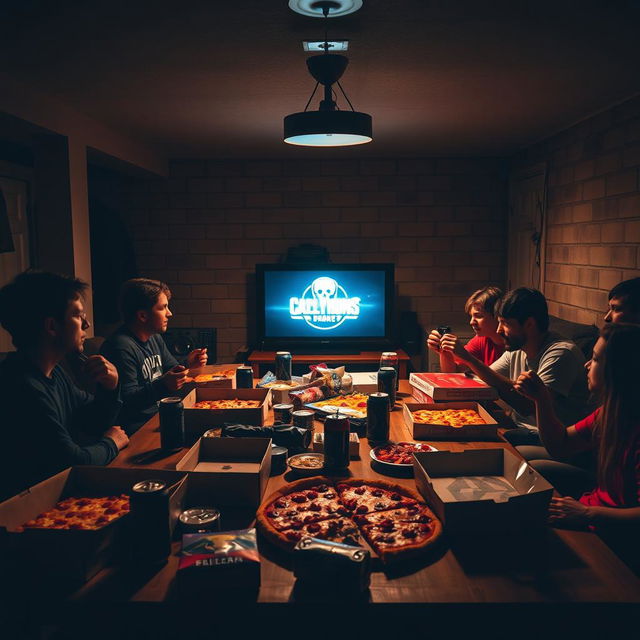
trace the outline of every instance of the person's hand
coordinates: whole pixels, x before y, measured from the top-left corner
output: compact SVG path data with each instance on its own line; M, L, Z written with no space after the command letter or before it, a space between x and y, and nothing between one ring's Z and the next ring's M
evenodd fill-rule
M187 357L187 363L190 368L196 368L201 367L207 364L207 348L198 348L190 352Z
M443 352L450 353L455 356L456 359L464 362L467 361L469 353L464 347L456 335L447 333L440 338L440 347Z
M190 370L181 365L176 365L162 376L163 381L167 389L174 392L180 389L187 381L187 376Z
M117 369L113 364L101 355L92 355L85 362L83 368L85 374L91 383L98 383L106 389L112 391L117 387L119 378Z
M587 526L591 520L589 507L583 504L571 497L559 497L557 498L552 498L549 507L549 512L548 521L550 525Z
M129 439L127 435L120 426L111 426L103 435L112 439L116 445L119 451L127 446L129 442Z
M548 391L542 380L539 377L534 371L527 371L520 374L514 384L514 389L527 398L533 401L541 401L548 395Z
M440 350L440 342L441 336L439 332L434 329L430 333L427 339L427 347L437 352L441 351Z

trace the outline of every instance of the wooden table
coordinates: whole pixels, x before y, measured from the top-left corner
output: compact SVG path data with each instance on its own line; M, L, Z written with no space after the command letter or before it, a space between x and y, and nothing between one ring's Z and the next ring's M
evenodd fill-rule
M363 364L370 365L377 370L380 362L381 352L377 351L363 351L358 353L343 355L318 354L310 355L301 355L294 352L292 354L294 364L316 364L322 362L335 366L354 364ZM247 363L253 367L254 373L254 377L260 378L260 365L274 365L276 351L256 351L251 352L250 356L247 359ZM408 377L407 366L410 361L410 357L401 348L394 351L398 354L399 367L399 379L405 379Z
M400 576L378 572L373 573L369 600L373 603L428 603L640 602L640 582L594 533L548 529L533 535L501 536L455 542L445 547L440 555L421 564L415 572ZM280 556L267 547L262 548L262 584L258 598L260 603L285 603L291 601L295 578ZM174 554L165 567L133 593L128 592L128 600L139 602L159 602L164 600L176 570L177 558ZM122 451L111 466L130 467L137 454L159 447L158 419L156 415L132 437L129 447ZM371 469L369 454L370 448L366 439L361 439L360 459L351 461L350 471L354 477L372 478L382 477ZM439 449L456 451L470 448L511 447L505 442L443 442L432 442ZM391 417L391 440L411 440L411 435L403 422L401 412L397 407ZM85 586L74 598L93 600L92 592L101 593L100 584L108 573L117 573L118 569L109 569ZM181 451L148 465L152 469L172 469L185 452ZM285 476L277 476L270 479L265 497L291 479ZM401 381L399 399L408 398L410 389L407 381ZM413 479L397 479L403 485L415 487ZM316 421L316 428L321 429L322 424Z
M331 593L303 594L297 587L286 556L261 541L261 587L258 594L241 601L221 601L222 596L205 593L188 601L174 598L171 589L178 563L179 543L174 543L173 553L164 566L147 570L128 567L108 567L71 596L44 591L37 594L37 585L27 585L28 597L18 595L10 604L12 615L28 616L35 628L61 620L74 637L91 638L132 638L215 637L212 628L222 637L252 637L269 629L286 630L287 624L296 622L311 630L318 628L324 637L351 637L369 630L380 638L382 633L419 632L423 638L427 631L450 638L500 638L504 632L522 637L568 638L567 629L591 638L599 630L612 636L637 622L640 599L640 581L594 533L549 529L533 534L492 536L456 541L444 540L439 551L401 573L373 572L370 589L361 602L335 600ZM130 444L111 464L115 467L133 467L137 455L160 447L157 415L132 436ZM360 459L351 461L350 471L354 477L372 478L381 477L369 465L369 444L361 438ZM439 442L432 443L438 448L457 451L468 448L511 447L505 442ZM397 408L391 416L391 438L396 441L412 439ZM173 469L185 450L143 466L150 469ZM277 476L270 479L265 497L292 478ZM410 388L407 381L401 381L399 399L408 399ZM397 479L403 485L414 487L413 479ZM242 526L251 526L253 516L250 512ZM20 607L28 609L19 614L15 610Z

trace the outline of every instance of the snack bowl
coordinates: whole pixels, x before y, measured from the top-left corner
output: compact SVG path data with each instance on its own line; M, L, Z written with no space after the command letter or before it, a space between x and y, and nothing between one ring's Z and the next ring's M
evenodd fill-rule
M390 442L376 447L370 450L371 464L372 468L376 471L388 475L396 475L400 476L413 475L413 463L412 452L432 452L438 450L434 447L425 443L402 442L394 443ZM391 459L395 457L403 461L395 462ZM383 455L388 451L390 456Z
M287 460L287 464L290 470L299 477L309 477L321 474L324 466L324 454L311 452L309 453L302 453L291 456Z

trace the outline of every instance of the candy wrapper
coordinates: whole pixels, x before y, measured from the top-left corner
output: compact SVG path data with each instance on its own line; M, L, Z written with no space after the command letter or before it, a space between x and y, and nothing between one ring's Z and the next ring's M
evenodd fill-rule
M299 410L303 408L305 404L324 399L327 395L323 384L323 380L320 379L311 384L315 386L310 386L303 390L293 391L289 393L289 397L294 406L294 410Z

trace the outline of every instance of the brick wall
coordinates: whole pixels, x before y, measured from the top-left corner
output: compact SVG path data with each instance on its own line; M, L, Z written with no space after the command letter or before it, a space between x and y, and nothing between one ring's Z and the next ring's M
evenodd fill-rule
M640 98L636 98L591 118L529 149L514 160L517 167L547 161L549 176L546 277L545 290L551 313L571 321L601 324L610 288L623 279L640 276Z
M328 248L333 262L395 262L399 311L415 310L422 325L429 328L439 322L464 323L463 303L470 292L489 283L505 285L505 257L506 194L503 161L494 159L364 159L321 161L174 161L168 180L129 181L125 195L125 218L133 237L140 273L167 281L174 292L172 326L218 327L219 359L229 360L240 347L251 342L252 274L256 263L279 261L289 247L308 241Z

